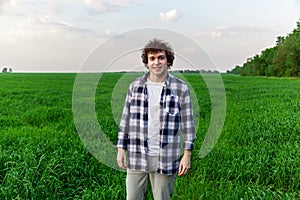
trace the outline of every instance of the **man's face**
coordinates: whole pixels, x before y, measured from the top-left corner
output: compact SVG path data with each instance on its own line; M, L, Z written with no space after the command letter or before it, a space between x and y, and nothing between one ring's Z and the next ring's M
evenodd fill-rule
M167 62L166 52L164 51L158 51L156 52L149 52L148 55L148 66L151 74L152 73L154 75L164 75L166 74L168 69Z

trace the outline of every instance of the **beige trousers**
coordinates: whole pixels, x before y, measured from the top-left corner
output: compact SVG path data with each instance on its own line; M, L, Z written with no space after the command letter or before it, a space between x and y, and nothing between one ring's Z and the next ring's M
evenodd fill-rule
M175 182L176 174L169 176L164 175L157 173L156 174L157 162L157 157L149 156L148 155L149 172L136 171L134 170L127 169L126 184L127 196L127 200L143 200L144 196L144 192L145 193L147 189L148 179L150 179L151 184L152 188L152 192L154 199L155 200L170 200L172 195L174 191L174 186Z

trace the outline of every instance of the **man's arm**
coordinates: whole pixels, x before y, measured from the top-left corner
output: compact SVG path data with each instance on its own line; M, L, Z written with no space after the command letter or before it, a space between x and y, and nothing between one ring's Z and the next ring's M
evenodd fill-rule
M186 174L190 168L191 164L190 165L191 155L191 151L189 150L185 150L179 166L178 176L181 176Z
M127 94L124 106L120 123L119 127L118 136L118 143L117 145L118 149L117 158L117 162L120 168L125 169L126 169L127 158L126 157L127 142L128 138L129 124L130 106L130 103L131 91L129 87Z
M191 154L193 149L194 143L196 136L194 124L193 113L190 95L188 87L184 93L182 101L182 108L181 119L182 117L181 128L182 132L184 141L184 154L180 162L178 175L180 176L186 174L187 172L191 167Z
M194 141L196 138L195 128L194 123L192 106L189 89L187 87L183 94L182 98L181 107L181 131L183 135L184 145L184 149L186 150L193 151Z
M126 150L122 148L119 147L118 150L117 158L117 162L120 168L125 169L126 169L127 164L125 163L127 163Z

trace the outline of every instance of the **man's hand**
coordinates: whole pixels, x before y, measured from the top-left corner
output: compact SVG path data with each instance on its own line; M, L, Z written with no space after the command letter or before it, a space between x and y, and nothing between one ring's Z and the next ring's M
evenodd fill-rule
M179 166L178 176L181 176L186 174L190 168L191 164L190 166L191 151L187 150L185 150Z
M125 169L126 169L126 165L127 161L126 156L126 150L122 148L118 148L117 161L118 164L120 168Z

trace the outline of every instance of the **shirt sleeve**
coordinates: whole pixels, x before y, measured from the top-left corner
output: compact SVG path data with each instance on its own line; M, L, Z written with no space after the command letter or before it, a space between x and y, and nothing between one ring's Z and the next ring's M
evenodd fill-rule
M184 142L184 149L187 150L193 150L194 145L194 141L196 138L194 123L192 105L190 95L190 93L188 87L186 86L185 90L184 90L182 98L181 111L181 128L183 136Z
M127 149L128 136L129 128L130 109L131 95L131 86L130 86L127 93L124 106L123 109L122 115L119 126L118 136L118 140L117 147L125 149Z

